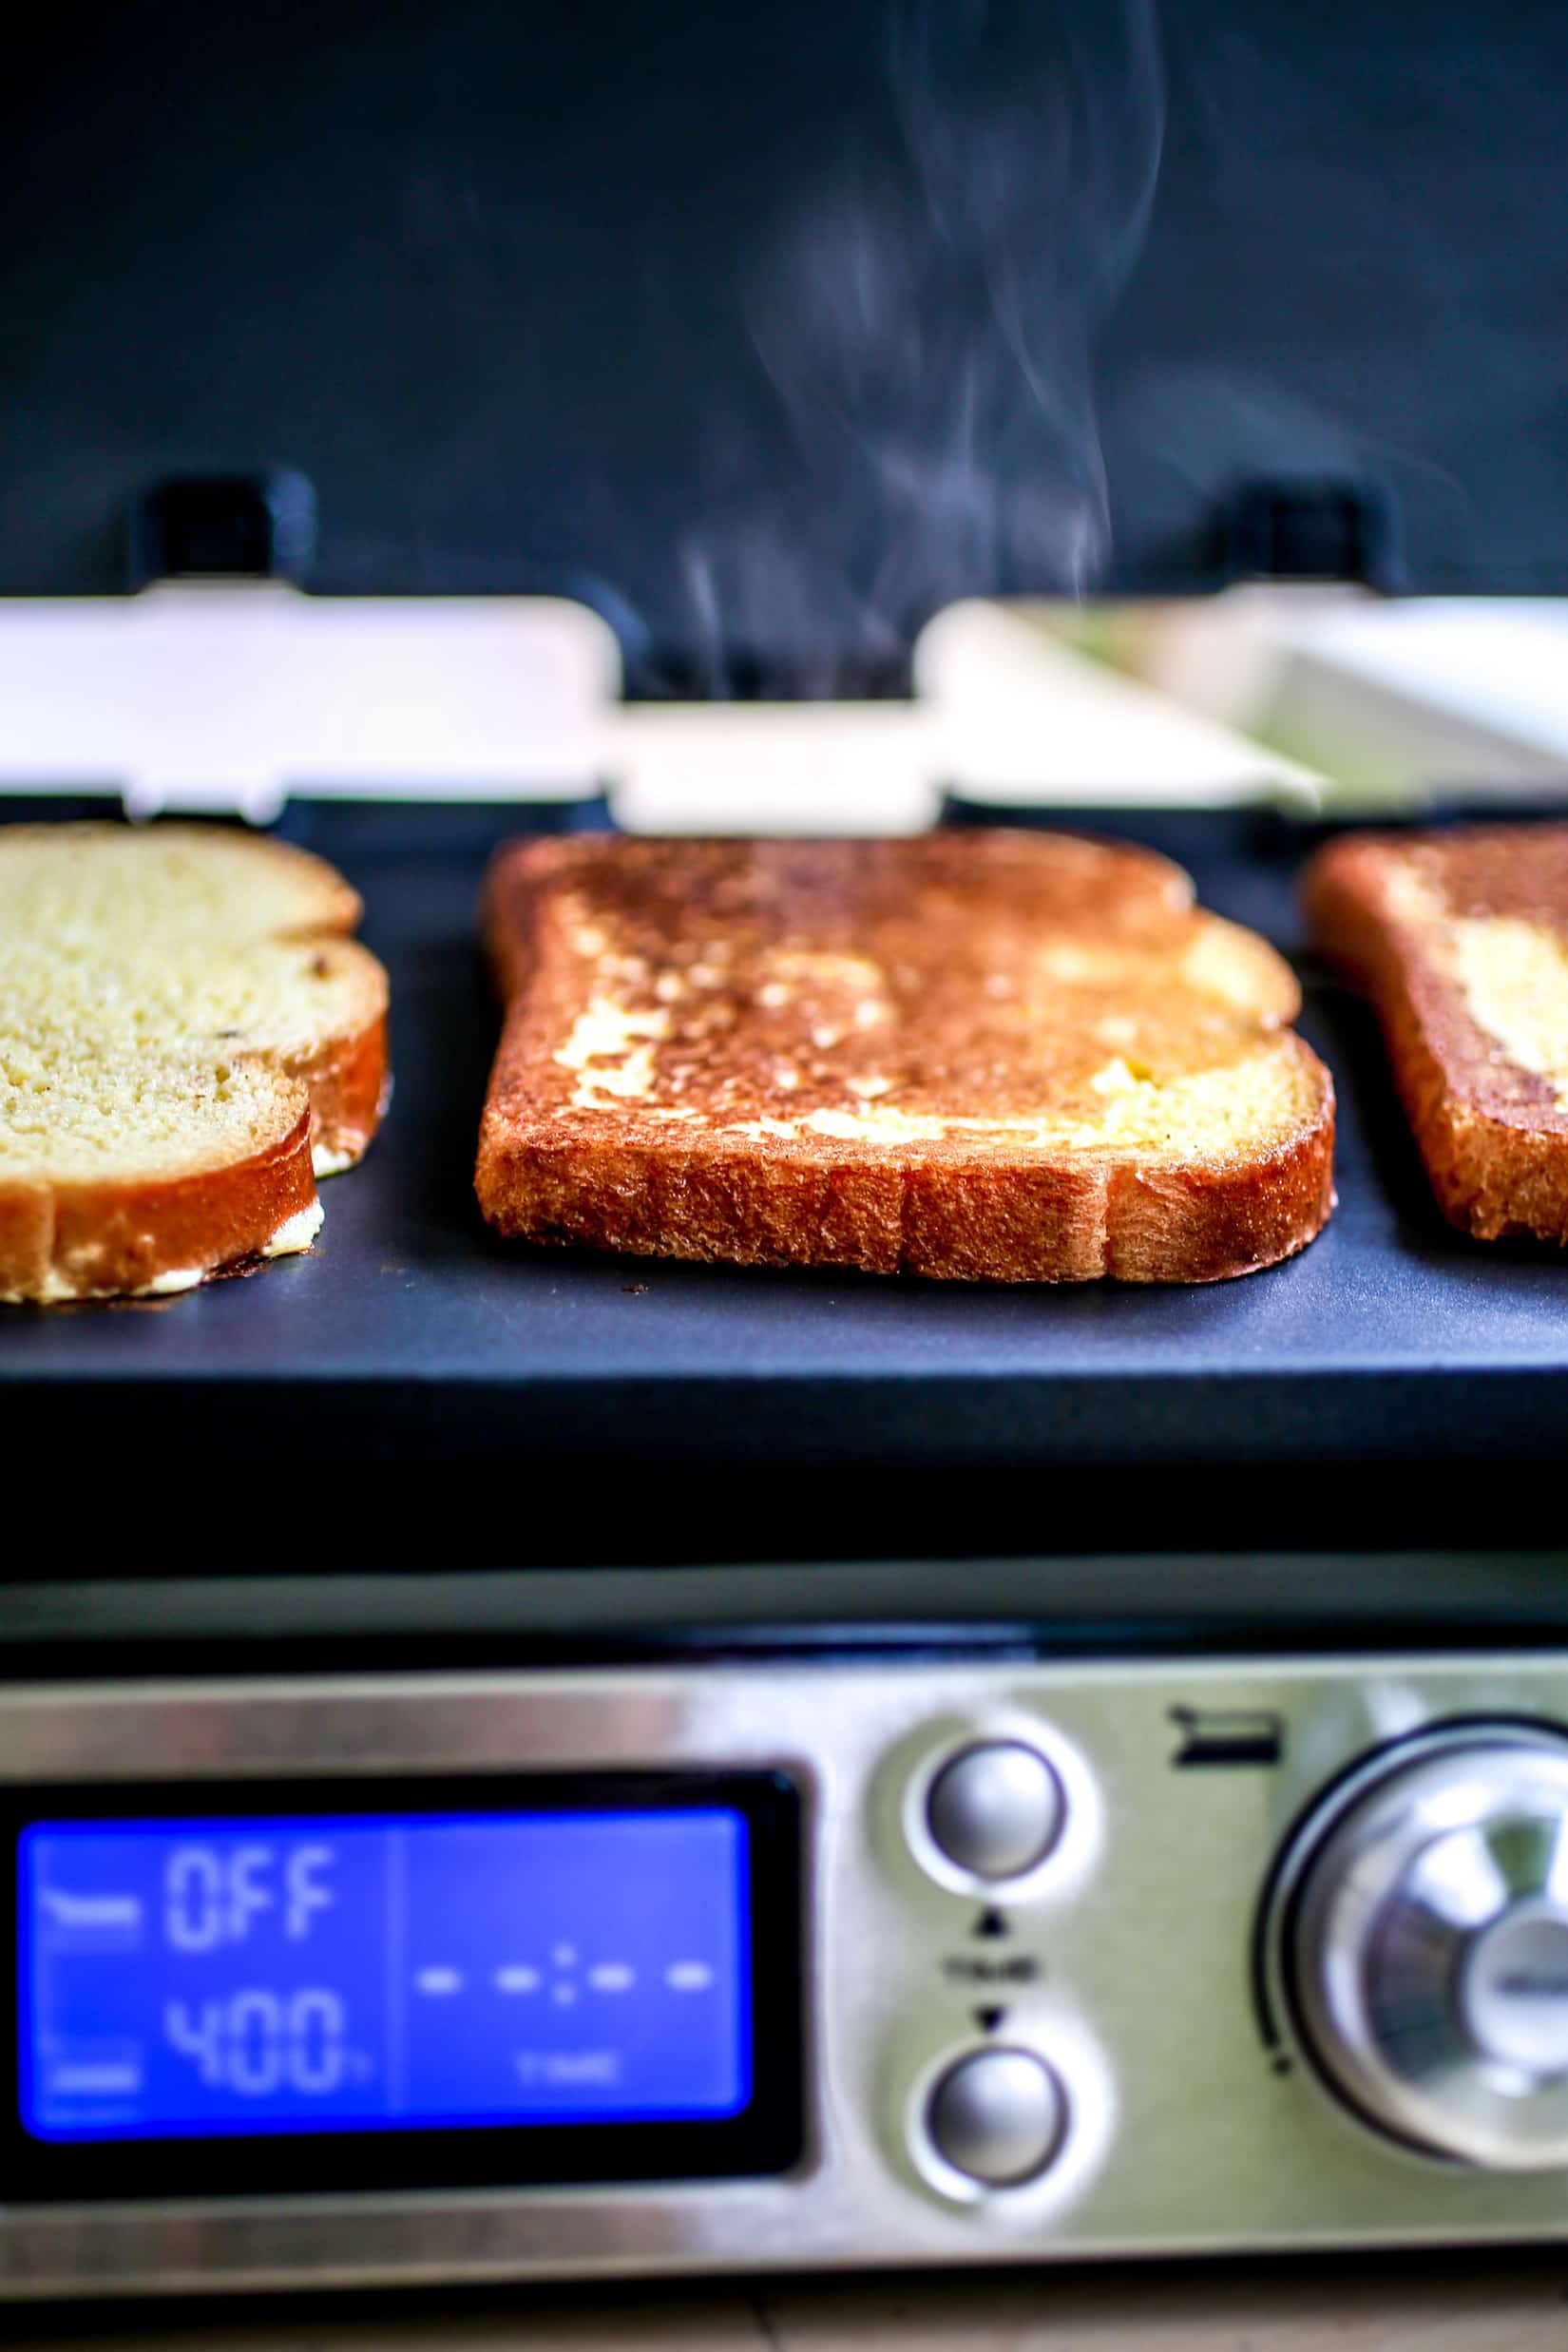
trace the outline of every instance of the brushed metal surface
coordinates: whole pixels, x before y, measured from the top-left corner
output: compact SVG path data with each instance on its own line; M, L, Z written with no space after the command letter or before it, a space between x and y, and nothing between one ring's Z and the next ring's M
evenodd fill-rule
M1383 1745L1474 1717L1568 1718L1568 1656L1554 1654L1229 1662L696 1664L678 1669L14 1687L0 1691L0 1782L231 1778L313 1776L678 1766L782 1769L798 1782L807 1812L808 2154L789 2177L701 2184L241 2199L14 2209L0 2213L0 2291L13 2297L254 2286L980 2263L1130 2252L1531 2239L1568 2234L1568 2172L1502 2177L1425 2156L1376 2133L1331 2094L1292 2039L1275 1949L1263 1954L1264 2028L1253 1994L1254 1930L1270 1864L1329 1783ZM985 1898L935 1878L908 1837L939 1764L966 1745L1009 1739L1048 1755L1066 1801L1063 1834L1037 1872ZM999 2006L1005 2044L1039 2052L1060 2078L1071 2121L1056 2161L1034 2182L992 2191L928 2162L921 2125L934 2082L986 2036L975 2012ZM1204 1762L1240 1727L1242 1763ZM987 1907L1004 1919L1005 1935L975 1933Z

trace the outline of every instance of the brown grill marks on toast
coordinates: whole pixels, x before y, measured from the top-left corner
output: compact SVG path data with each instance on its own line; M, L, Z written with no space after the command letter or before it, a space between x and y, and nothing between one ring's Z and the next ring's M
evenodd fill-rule
M508 1010L484 1117L476 1180L484 1213L503 1233L644 1253L768 1264L821 1264L976 1279L1202 1281L1241 1273L1289 1255L1316 1235L1331 1208L1332 1092L1327 1071L1290 1028L1299 999L1290 969L1255 936L1194 909L1188 876L1154 853L1060 836L996 832L890 841L546 840L498 852L486 889L485 938Z
M1382 1024L1397 1085L1439 1203L1449 1219L1481 1240L1531 1236L1568 1243L1568 824L1517 824L1425 834L1347 836L1330 843L1310 861L1304 879L1304 899L1319 943L1367 990Z

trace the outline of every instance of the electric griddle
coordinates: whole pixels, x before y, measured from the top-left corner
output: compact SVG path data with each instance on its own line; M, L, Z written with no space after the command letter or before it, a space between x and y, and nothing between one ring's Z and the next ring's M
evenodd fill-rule
M418 796L293 794L263 813L349 874L392 983L393 1107L309 1256L171 1300L0 1313L0 2302L1564 2238L1568 2231L1568 1596L1560 1541L1568 1274L1558 1253L1471 1245L1434 1208L1367 1010L1311 961L1292 893L1314 828L1274 810L1023 808L1018 820L1128 832L1187 865L1203 900L1291 954L1340 1099L1337 1214L1295 1261L1214 1289L1003 1289L642 1261L503 1246L480 1221L469 1180L497 1019L474 936L486 856L520 830L605 823L615 795L535 801L526 720L540 663L480 713L403 673L371 728L365 690L315 660L311 698L339 763L402 752ZM150 641L174 752L118 751L87 677L82 773L7 776L12 814L185 804L258 812L251 744L276 676L252 647L342 599L565 597L613 630L632 698L900 698L923 622L962 596L1194 595L1257 579L1496 597L1568 590L1561 343L1563 10L1532 0L1295 8L816 0L781 11L277 2L258 14L174 1L155 13L69 7L35 15L10 55L0 264L0 630L49 600L151 598L90 637L122 686ZM983 776L955 774L946 822L986 822ZM164 582L265 583L248 608ZM441 766L441 712L479 766ZM170 653L196 610L208 662Z
M1556 1252L1476 1246L1445 1224L1431 1198L1369 1014L1304 948L1292 885L1318 829L1276 813L1050 812L1049 823L1129 833L1188 865L1204 904L1265 933L1295 959L1306 991L1303 1030L1336 1073L1338 1208L1324 1236L1286 1266L1210 1288L999 1288L809 1272L695 1266L503 1243L483 1225L470 1188L477 1122L499 1022L476 946L475 907L488 847L529 824L603 824L602 803L547 809L411 812L300 803L283 830L339 864L366 898L365 937L392 972L396 1093L391 1115L360 1171L323 1189L329 1221L312 1256L164 1305L21 1312L0 1326L0 1386L19 1459L67 1428L83 1461L104 1464L109 1510L162 1488L150 1564L216 1565L235 1553L285 1566L415 1558L435 1538L449 1565L562 1558L887 1555L944 1542L962 1552L1318 1543L1338 1547L1545 1539L1568 1408L1568 1308ZM312 1511L287 1540L223 1505L222 1494L276 1481L308 1487ZM84 1542L61 1567L90 1574L96 1546ZM955 800L951 822L985 813Z

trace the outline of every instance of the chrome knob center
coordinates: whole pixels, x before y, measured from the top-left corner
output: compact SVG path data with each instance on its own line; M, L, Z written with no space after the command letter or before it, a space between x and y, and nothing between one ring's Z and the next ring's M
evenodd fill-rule
M1464 2029L1478 2053L1527 2075L1547 2078L1568 2074L1568 1912L1543 1902L1525 1902L1496 1919L1474 1939L1459 1977L1459 2007Z

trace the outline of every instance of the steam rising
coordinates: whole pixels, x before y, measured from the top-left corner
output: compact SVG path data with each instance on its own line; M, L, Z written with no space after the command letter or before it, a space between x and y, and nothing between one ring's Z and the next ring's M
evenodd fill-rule
M1109 503L1093 392L1095 341L1139 256L1155 194L1164 130L1164 84L1153 0L1110 0L1101 11L1052 11L1021 0L892 0L888 47L894 136L844 156L831 177L799 196L742 292L752 338L788 423L791 459L770 501L715 507L683 549L690 611L712 660L705 691L723 691L737 649L784 654L807 693L841 691L844 650L861 674L897 661L923 618L960 595L1013 587L1082 593L1102 570L1109 549Z

